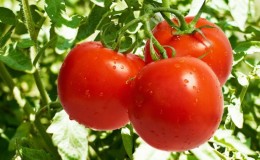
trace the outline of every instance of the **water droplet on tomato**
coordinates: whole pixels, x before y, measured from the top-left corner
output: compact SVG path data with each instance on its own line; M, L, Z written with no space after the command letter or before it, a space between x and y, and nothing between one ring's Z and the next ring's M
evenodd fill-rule
M198 88L195 86L191 87L195 90Z
M102 92L100 92L99 95L101 97L105 94Z
M119 67L122 69L124 69L124 66L122 65Z
M113 69L116 69L116 66L114 64Z
M188 79L184 79L185 84L186 83L189 83L189 80Z
M153 91L149 91L149 94L152 95L153 93Z
M89 99L90 95L90 91L89 90L85 90L85 94Z

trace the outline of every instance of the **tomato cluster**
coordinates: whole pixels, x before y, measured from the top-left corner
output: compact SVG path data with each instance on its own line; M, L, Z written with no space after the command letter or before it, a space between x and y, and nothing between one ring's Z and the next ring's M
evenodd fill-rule
M223 109L223 99L221 87L227 79L231 69L232 63L232 50L228 40L220 29L215 25L204 19L199 19L196 28L210 25L211 27L200 28L204 35L203 36L196 32L186 35L175 35L176 31L169 26L167 22L162 22L156 26L153 33L156 39L164 46L172 46L176 51L175 57L171 57L171 50L166 49L169 59L163 59L153 62L148 41L145 49L144 60L133 54L122 54L105 47L99 42L85 42L78 45L68 54L60 70L58 81L58 94L61 102L65 110L71 118L92 129L99 130L112 130L120 128L130 121L138 135L145 141L152 146L158 149L169 151L180 151L192 149L207 141L212 136L219 125L222 117ZM186 18L186 22L190 22L192 18ZM204 55L201 59L197 58Z

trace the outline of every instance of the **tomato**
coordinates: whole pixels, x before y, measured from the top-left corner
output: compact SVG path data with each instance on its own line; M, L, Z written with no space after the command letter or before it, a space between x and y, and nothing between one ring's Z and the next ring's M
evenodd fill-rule
M172 49L165 46L170 46L174 48L176 53L175 57L186 56L200 57L202 56L201 60L207 63L213 70L217 76L220 82L221 86L226 82L231 71L232 67L233 58L232 49L228 39L225 35L223 31L216 25L201 17L196 24L196 29L205 26L201 30L205 36L204 38L199 32L194 32L193 34L175 35L176 30L172 29L166 21L161 22L154 28L153 33L155 37L166 50L169 57L173 56L172 55ZM150 53L150 48L149 46L150 42L148 41L145 47L145 55L144 53L146 63L150 63L152 60ZM186 17L185 19L188 23L194 18L192 17ZM174 18L173 21L177 21Z
M178 57L161 60L151 63L142 68L136 77L133 83L133 104L129 106L129 117L134 129L142 139L152 146L158 149L168 151L182 151L192 149L207 141L213 134L220 124L223 112L223 99L221 87L216 76L210 67L205 63L196 58L190 57Z
M135 62L135 60L127 58L128 56L103 47L101 43L97 42L85 42L78 45L73 49L71 51L65 59L60 70L58 81L58 93L61 103L68 114L71 118L88 127L97 130L113 130L121 127L129 122L127 111L127 107L130 102L131 86L126 82L133 78L144 64L142 60Z

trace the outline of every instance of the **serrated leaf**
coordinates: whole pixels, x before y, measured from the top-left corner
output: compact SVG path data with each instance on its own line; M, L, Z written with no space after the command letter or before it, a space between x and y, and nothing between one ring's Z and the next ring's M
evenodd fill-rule
M48 15L52 21L54 23L58 26L60 27L63 24L69 27L74 28L78 27L82 18L81 16L77 15L71 16L73 17L68 17L66 13L65 12L65 4L64 0L54 0L56 1L50 0L45 0L45 5L46 3L45 9Z
M132 131L128 128L130 127L125 127L121 129L121 134L123 142L124 147L126 151L126 152L130 159L133 159L133 153L132 155L133 147L133 138Z
M23 160L48 160L53 159L50 154L46 152L43 150L35 149L24 147L22 147L20 151L21 156Z
M5 52L4 53L0 51L0 61L4 62L6 65L15 70L22 71L26 72L31 73L34 71L34 68L30 59L22 50L17 47L13 45L9 45Z
M136 150L134 154L134 160L168 160L168 157L169 159L171 153L169 152L158 150L150 146L144 142L143 141L137 149L136 147Z
M195 16L201 9L205 1L206 0L193 0L191 4L189 12L187 16Z
M206 160L221 160L221 158L215 153L213 148L207 143L206 143L202 145L197 148L196 148L190 151L199 159Z
M3 24L15 25L16 23L16 17L12 10L2 7L0 7L0 22L5 23Z
M79 124L75 121L74 120L70 120L69 117L64 110L63 110L59 112L54 116L52 124L48 127L47 132L53 134L52 138L54 145L58 147L58 151L62 158L62 160L86 160L88 152L88 144L87 137L88 133L85 127Z
M245 25L247 18L249 7L249 0L229 0L228 3L232 17L233 17L238 27L242 30L246 29L245 28Z

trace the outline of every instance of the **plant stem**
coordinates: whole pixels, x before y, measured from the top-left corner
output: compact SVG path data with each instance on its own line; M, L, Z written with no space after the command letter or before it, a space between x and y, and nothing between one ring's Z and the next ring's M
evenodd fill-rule
M145 29L145 33L150 40L152 40L152 41L157 49L158 49L160 54L161 54L164 59L168 58L168 56L165 50L153 35L151 30L150 25L148 21L143 21Z
M36 128L37 128L40 134L48 148L49 152L51 152L53 156L57 159L59 159L60 156L59 155L55 146L54 146L50 137L49 134L46 133L46 129L45 129L40 121L39 117L37 115L34 122Z
M10 74L3 63L3 62L0 61L0 75L3 80L7 85L11 91L12 91L15 86L15 85L12 78Z
M162 7L166 8L170 8L170 0L162 0ZM164 13L166 17L171 18L170 15L170 13L168 12L166 13Z
M119 48L119 47L121 40L122 37L124 32L126 32L126 31L129 27L142 21L143 17L147 17L147 15L144 15L140 17L131 21L124 26L119 30L115 45L114 45L112 49L114 50L118 50Z
M176 16L179 21L180 25L180 30L181 30L183 31L188 29L188 26L185 20L183 15L182 14L182 13L177 10L169 8L157 7L159 8L153 8L152 11L155 12L168 12L172 13Z
M33 21L30 9L30 6L28 0L21 0L23 9L23 13L25 18L26 24L31 38L35 43L37 40L37 35L35 29L35 25Z
M43 46L38 52L36 56L33 61L33 65L36 66L39 59L42 55L44 53L45 49L52 45L57 39L57 38L56 34L53 38L52 36L52 40L51 38L50 41Z
M45 89L40 76L39 71L40 70L36 69L33 75L34 77L34 79L36 83L36 85L40 93L42 100L43 106L48 105L51 101Z

